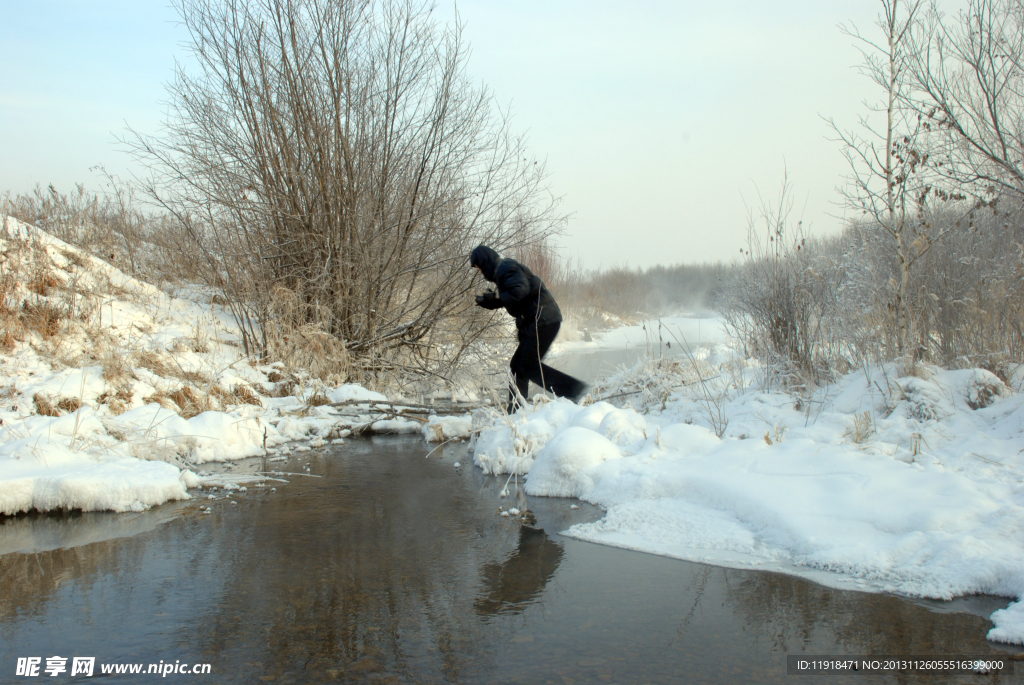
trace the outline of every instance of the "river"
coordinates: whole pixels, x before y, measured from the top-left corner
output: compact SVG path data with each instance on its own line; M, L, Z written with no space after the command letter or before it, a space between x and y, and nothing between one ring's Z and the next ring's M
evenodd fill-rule
M101 675L100 664L211 664L207 675L171 674L168 683L339 683L788 683L786 655L885 655L1006 654L1015 650L985 641L989 614L1008 600L979 597L944 603L836 590L784 575L718 568L589 544L557 535L570 525L602 516L596 508L568 500L526 497L512 485L510 499L498 497L505 481L475 470L464 445L451 444L433 453L418 437L371 438L299 456L275 468L300 475L240 494L219 492L138 514L99 513L6 518L0 529L0 682L27 682L14 675L18 657L96 657L95 681L154 682L158 676ZM1023 661L1014 675L845 674L816 682L883 683L1022 683ZM497 514L499 507L528 507L538 518L529 528Z

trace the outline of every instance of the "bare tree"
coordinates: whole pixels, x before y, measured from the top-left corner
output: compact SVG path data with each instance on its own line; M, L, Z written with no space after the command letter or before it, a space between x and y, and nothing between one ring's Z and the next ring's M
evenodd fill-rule
M558 229L557 201L546 192L544 167L531 158L486 89L473 84L466 73L467 50L460 25L443 26L434 20L430 4L407 0L178 0L177 9L190 35L197 72L179 68L170 92L170 116L162 133L152 138L133 133L126 142L153 170L144 185L150 196L177 218L202 249L210 281L223 289L243 330L247 352L265 352L272 346L282 292L298 321L342 342L353 359L369 371L389 365L436 362L437 349L461 350L480 330L480 318L472 312L467 254L477 242L487 241L500 251L541 239Z
M908 63L909 74L914 90L907 103L921 118L931 135L935 169L954 187L964 189L979 197L990 198L1007 194L1019 200L1024 198L1024 4L1019 0L970 0L969 5L952 20L947 19L933 3L924 23L916 29L914 50Z
M876 117L860 116L860 132L842 130L832 119L828 120L843 146L851 171L849 185L842 190L850 207L859 211L865 220L859 223L864 229L881 231L895 264L894 273L878 272L878 291L884 298L877 304L884 313L881 333L888 338L888 355L907 354L914 312L908 305L911 274L915 264L928 250L937 237L922 216L933 187L929 182L929 155L924 143L928 124L905 104L912 99L908 65L914 57L913 31L920 21L922 0L911 0L901 9L899 0L880 0L882 10L876 24L880 31L880 41L869 37L854 26L840 26L841 31L855 40L864 57L859 71L882 89L885 98L878 104L864 104Z

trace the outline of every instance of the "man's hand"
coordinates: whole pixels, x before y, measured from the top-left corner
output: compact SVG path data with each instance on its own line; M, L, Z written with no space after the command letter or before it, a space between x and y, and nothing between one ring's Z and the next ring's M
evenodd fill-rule
M476 305L488 309L496 309L502 306L501 300L493 290L488 291L475 297Z

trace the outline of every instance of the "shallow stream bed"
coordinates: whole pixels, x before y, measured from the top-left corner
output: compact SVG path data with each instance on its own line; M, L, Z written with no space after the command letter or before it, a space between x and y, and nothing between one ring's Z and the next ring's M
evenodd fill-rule
M449 445L424 458L430 449L418 438L376 438L300 455L273 467L302 475L226 497L224 491L143 513L21 517L0 521L0 682L32 682L14 675L18 657L96 656L94 681L155 682L159 676L101 675L99 663L209 663L210 675L169 674L167 683L362 682L375 683L788 683L795 681L869 683L1024 683L1024 661L1014 675L907 675L787 676L786 655L888 655L1007 654L1016 650L986 642L989 614L1008 600L978 598L942 603L835 590L783 575L717 568L584 543L557 535L573 523L600 518L601 511L575 501L521 496L498 497L505 481L480 474L463 445ZM499 507L528 507L538 518L534 529L498 515ZM49 682L73 680L67 672Z

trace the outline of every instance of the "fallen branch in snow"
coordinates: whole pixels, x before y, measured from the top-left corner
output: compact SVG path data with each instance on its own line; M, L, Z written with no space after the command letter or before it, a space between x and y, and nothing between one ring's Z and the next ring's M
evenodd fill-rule
M448 414L465 413L485 405L477 403L467 403L461 404L454 402L447 405L425 405L400 402L368 401L364 400L348 400L343 402L331 403L326 405L334 408L347 407L364 407L386 413L393 413L397 415L412 414Z

